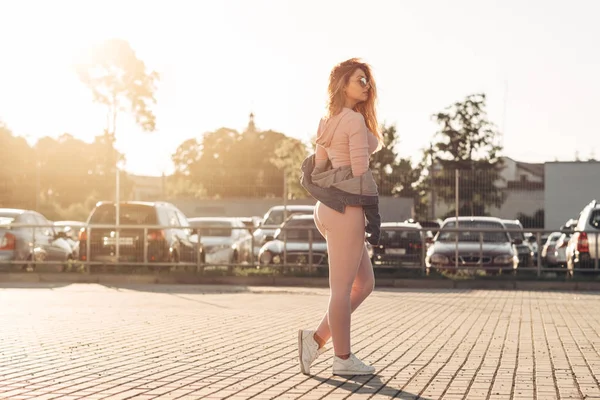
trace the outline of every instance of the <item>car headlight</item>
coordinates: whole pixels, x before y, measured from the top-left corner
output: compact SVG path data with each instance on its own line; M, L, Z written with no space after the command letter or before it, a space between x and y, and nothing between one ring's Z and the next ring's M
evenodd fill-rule
M511 255L499 255L501 256L496 256L494 259L494 263L497 264L508 264L513 262L513 256Z
M430 259L432 264L448 264L450 261L448 257L444 255L438 254L433 254Z

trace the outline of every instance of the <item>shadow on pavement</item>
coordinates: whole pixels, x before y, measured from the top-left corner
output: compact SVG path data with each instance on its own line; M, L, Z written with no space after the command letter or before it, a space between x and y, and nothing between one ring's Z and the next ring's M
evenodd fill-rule
M105 287L116 290L129 290L153 293L174 294L220 294L243 293L247 293L251 291L247 286L239 285L209 285L175 284L116 284L100 283Z
M409 400L419 399L420 400L432 400L428 398L421 397L416 394L400 391L402 390L384 384L380 377L376 375L372 376L356 376L346 379L335 377L326 378L324 377L313 376L313 378L325 384L328 384L337 388L340 389L346 390L351 393L362 394L372 394L385 395L391 398Z
M63 283L29 282L4 282L0 281L0 290L7 289L52 289L65 287L71 285L71 283Z

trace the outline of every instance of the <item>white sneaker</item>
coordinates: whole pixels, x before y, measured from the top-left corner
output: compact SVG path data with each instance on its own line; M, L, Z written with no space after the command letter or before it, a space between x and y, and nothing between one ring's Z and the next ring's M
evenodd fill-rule
M365 363L359 359L352 353L351 353L348 359L345 360L334 355L333 368L333 375L369 375L375 373L375 368Z
M301 372L306 375L310 375L310 366L319 355L326 351L326 347L318 348L318 343L315 341L314 336L315 330L298 330L298 342L299 360Z

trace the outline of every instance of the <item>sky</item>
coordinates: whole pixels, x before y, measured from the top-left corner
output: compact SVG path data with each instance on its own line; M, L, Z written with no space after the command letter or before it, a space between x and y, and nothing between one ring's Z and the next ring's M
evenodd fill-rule
M380 121L396 126L400 139L397 154L417 160L422 149L429 146L437 127L430 116L472 93L487 93L489 118L501 129L505 155L524 162L566 161L600 155L600 130L596 120L600 97L600 23L600 2L575 0L569 2L550 0L424 0L419 2L379 0L326 0L112 1L55 1L0 0L0 119L16 134L33 143L42 136L56 137L66 132L88 142L103 131L106 123L106 108L93 102L90 90L78 80L74 66L80 56L96 42L112 38L126 39L148 67L161 75L153 109L158 119L156 132L144 133L127 114L119 115L116 146L127 156L126 170L135 174L154 175L172 172L171 156L183 141L224 126L243 131L253 111L258 129L272 129L307 142L312 138L325 109L327 78L334 64L352 57L360 57L372 65L379 92L378 112Z

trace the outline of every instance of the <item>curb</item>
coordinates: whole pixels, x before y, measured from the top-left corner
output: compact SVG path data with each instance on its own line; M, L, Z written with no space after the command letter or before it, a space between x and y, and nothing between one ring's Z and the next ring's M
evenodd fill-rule
M14 283L43 283L64 284L83 283L106 284L112 285L119 284L166 284L213 285L306 287L325 288L329 287L329 281L327 277L294 277L260 276L237 277L221 276L202 276L190 274L147 275L60 273L5 273L0 275L0 285L7 282ZM438 289L467 289L534 290L587 291L600 291L600 281L530 281L508 280L464 280L424 279L408 279L376 278L376 287L381 288Z

